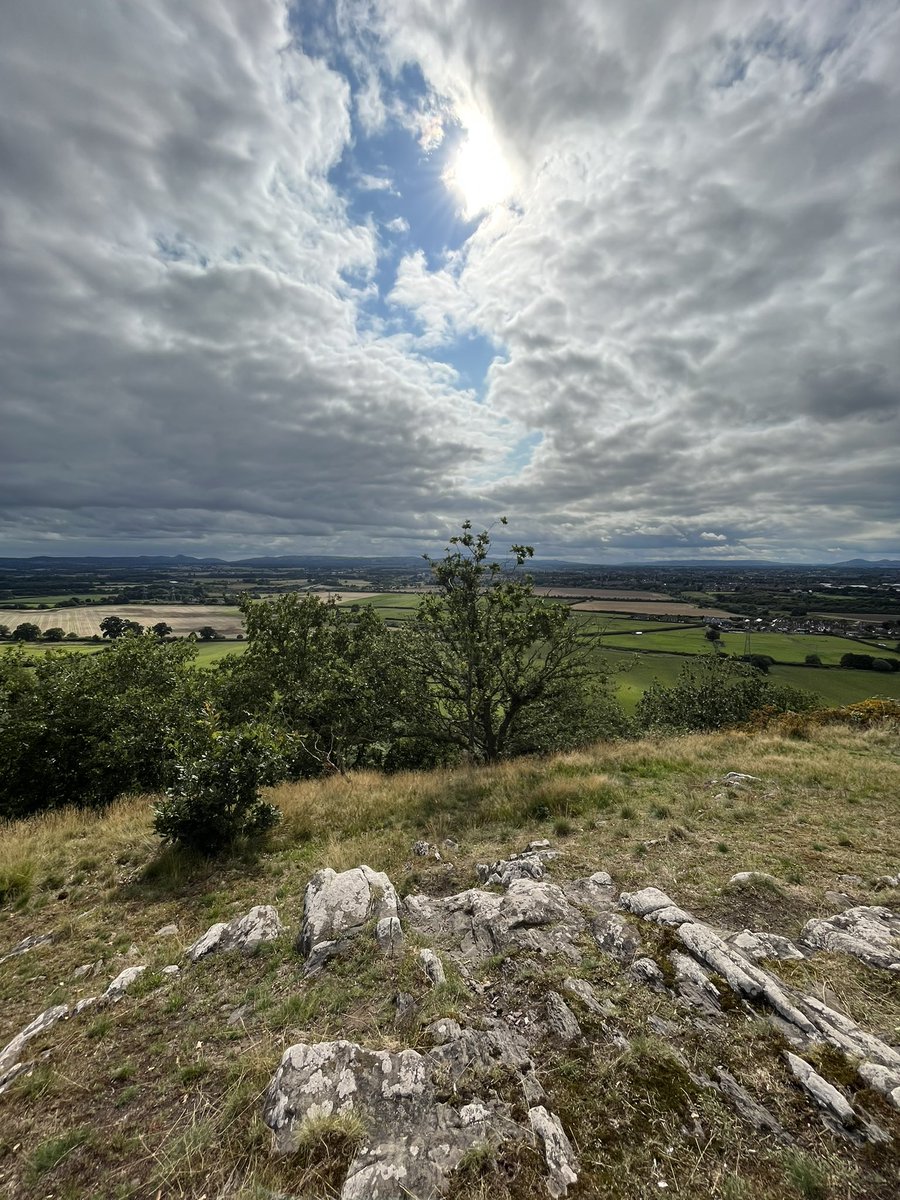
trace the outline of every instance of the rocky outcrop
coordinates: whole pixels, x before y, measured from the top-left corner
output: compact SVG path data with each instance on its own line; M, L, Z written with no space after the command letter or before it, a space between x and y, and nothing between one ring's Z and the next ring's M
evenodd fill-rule
M828 918L816 918L806 923L801 934L801 939L807 946L851 955L870 966L900 972L900 918L889 909L881 906L857 906Z
M518 950L543 957L560 954L577 963L582 956L577 940L587 926L586 918L568 901L560 888L545 881L515 879L503 894L473 889L442 899L419 895L407 897L404 906L406 917L416 931L442 947L465 966L479 964L495 954Z
M33 1020L0 1051L0 1076L5 1074L18 1063L19 1058L27 1043L70 1015L69 1005L63 1004L48 1008Z
M195 963L210 954L237 950L247 955L255 953L261 944L275 940L284 931L277 912L272 906L262 905L251 908L249 912L226 923L217 923L210 927L205 934L187 949L187 957Z
M520 1142L529 1136L541 1141L548 1166L547 1193L560 1198L577 1178L573 1151L558 1120L542 1106L529 1110L530 1132L511 1116L511 1101L497 1099L496 1090L482 1085L488 1070L494 1079L499 1066L509 1070L511 1084L528 1095L527 1079L534 1067L521 1041L510 1031L496 1028L485 1031L464 1030L454 1021L440 1021L426 1031L433 1041L432 1050L371 1050L346 1040L291 1046L285 1053L264 1098L264 1119L273 1132L279 1152L293 1151L312 1121L321 1129L352 1114L361 1120L365 1133L353 1151L340 1191L341 1200L393 1200L402 1195L429 1197L442 1195L453 1172L472 1148ZM467 1078L464 1098L460 1094L463 1077Z
M145 965L127 967L114 979L110 983L100 999L105 1002L115 1002L121 999L130 987L146 970Z
M381 952L392 955L398 952L403 940L397 893L388 876L364 865L338 874L328 867L315 873L305 891L301 926L296 948L307 960L307 974L320 969L329 958L340 952L348 940L359 935L371 920L375 922L375 939Z
M11 958L20 956L32 950L51 943L54 941L56 935L53 932L40 935L32 935L25 938L9 951L0 956L0 966Z
M558 852L552 849L549 842L542 840L529 843L525 850L507 859L502 859L490 864L477 864L476 871L480 882L490 886L508 888L514 880L524 879L542 880L544 876L545 864L558 857Z

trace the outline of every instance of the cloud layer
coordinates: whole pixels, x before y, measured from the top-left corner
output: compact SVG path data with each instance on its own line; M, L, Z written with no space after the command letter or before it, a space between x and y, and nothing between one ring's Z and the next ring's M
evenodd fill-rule
M79 548L386 552L432 544L459 518L503 513L545 553L617 560L678 553L824 559L829 546L876 554L898 551L900 156L897 143L900 6L892 0L714 0L633 4L523 0L343 0L333 22L303 24L282 0L160 0L155 5L39 0L8 11L0 54L0 421L0 536L9 553ZM416 239L428 214L360 215L360 195L402 199L387 151L380 171L346 171L368 142L394 130L425 136L437 170L441 127L478 118L489 126L515 172L516 194L438 256ZM497 350L479 395L466 390L446 362L474 334Z

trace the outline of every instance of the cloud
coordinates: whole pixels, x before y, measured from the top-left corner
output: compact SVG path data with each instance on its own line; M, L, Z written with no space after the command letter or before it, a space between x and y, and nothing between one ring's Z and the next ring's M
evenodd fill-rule
M343 76L303 52L292 37L283 3L216 0L126 7L108 0L83 9L64 3L16 6L9 14L0 70L0 199L4 216L0 264L5 283L0 348L4 368L0 452L0 537L23 549L60 536L109 545L190 540L227 549L265 539L315 538L323 546L353 530L357 548L378 537L416 538L444 522L433 514L451 502L460 512L465 478L505 452L494 420L436 366L395 342L359 332L359 309L369 295L380 249L372 226L354 222L328 175L351 141L351 92Z
M22 549L79 539L109 548L131 544L352 551L435 545L458 518L510 513L512 534L562 557L714 554L724 545L750 557L812 558L837 542L857 553L897 553L900 380L897 216L900 25L893 0L649 0L645 3L517 0L343 0L333 11L276 0L160 0L152 5L46 3L9 6L0 53L0 428L0 537ZM434 198L454 126L483 119L518 179L513 202L441 237ZM453 358L469 340L497 348L478 394L460 388Z
M505 348L506 360L491 371L486 401L499 413L543 435L529 465L494 486L496 501L546 533L574 527L595 544L619 521L668 520L675 527L753 526L768 548L808 557L836 537L873 548L895 544L898 513L893 449L900 431L900 344L897 339L899 250L893 233L900 155L889 130L900 112L900 95L892 58L900 33L894 4L663 3L629 6L569 0L557 6L462 2L450 9L431 0L386 0L381 8L394 62L416 61L436 92L484 114L524 180L515 207L482 223L451 263L435 270L413 255L402 264L391 299L408 307L433 341L473 327Z

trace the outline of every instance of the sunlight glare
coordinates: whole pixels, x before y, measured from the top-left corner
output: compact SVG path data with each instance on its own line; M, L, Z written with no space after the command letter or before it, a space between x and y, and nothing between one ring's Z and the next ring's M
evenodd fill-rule
M501 149L486 123L481 121L469 127L465 139L459 147L445 175L445 182L455 191L462 201L464 215L470 219L501 204L513 191L513 176Z

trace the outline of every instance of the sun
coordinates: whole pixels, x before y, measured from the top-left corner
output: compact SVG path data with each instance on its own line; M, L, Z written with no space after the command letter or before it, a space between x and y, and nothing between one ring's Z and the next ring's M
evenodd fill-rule
M471 219L502 204L513 191L514 182L512 173L500 147L486 123L478 120L469 127L465 138L457 149L444 177L446 183L460 198L466 218Z

